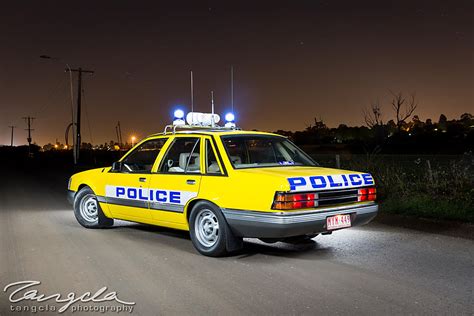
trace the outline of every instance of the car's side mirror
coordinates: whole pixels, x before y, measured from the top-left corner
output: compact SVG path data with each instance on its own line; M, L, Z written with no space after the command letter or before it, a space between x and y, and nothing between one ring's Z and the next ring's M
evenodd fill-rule
M115 162L112 165L111 171L114 172L120 172L122 171L123 163L119 161Z

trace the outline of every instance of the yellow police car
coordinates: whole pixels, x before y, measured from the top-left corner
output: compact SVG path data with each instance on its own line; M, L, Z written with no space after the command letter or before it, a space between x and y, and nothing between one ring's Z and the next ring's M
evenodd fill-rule
M321 233L328 234L335 230L365 224L375 217L378 210L374 180L370 174L322 167L285 137L270 133L240 130L236 129L233 114L226 114L226 126L218 127L219 115L190 112L185 119L183 111L176 111L173 125L167 126L163 133L152 135L144 139L110 167L95 169L75 174L69 179L68 198L73 205L75 217L82 226L89 228L99 228L113 225L113 219L117 219L169 227L189 231L193 245L202 254L210 256L221 256L241 248L243 237L259 238L264 241L304 242Z

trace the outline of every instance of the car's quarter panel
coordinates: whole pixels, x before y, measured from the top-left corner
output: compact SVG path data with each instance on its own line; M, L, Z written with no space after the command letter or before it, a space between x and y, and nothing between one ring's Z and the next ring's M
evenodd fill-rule
M256 176L251 174L233 171L228 177L216 176L203 176L199 198L211 201L220 207L253 210L272 211L271 207L273 200L276 191L286 190L284 182L271 176L261 175Z
M326 190L331 188L329 182L331 180L338 184L342 176L349 178L349 175L357 175L357 181L361 181L358 185L346 184L342 183L338 188L368 186L361 180L364 175L373 186L373 180L370 175L352 171L315 167L272 167L270 168L253 168L236 170L236 169L229 171L229 176L227 180L212 177L204 179L201 188L200 197L214 200L221 207L245 210L252 210L268 212L274 212L272 205L276 192L297 192L301 191L299 186L292 185L291 179L307 179L308 185L303 186L305 191L323 190L321 188L312 188L307 186L310 184L309 178L313 176L329 178Z

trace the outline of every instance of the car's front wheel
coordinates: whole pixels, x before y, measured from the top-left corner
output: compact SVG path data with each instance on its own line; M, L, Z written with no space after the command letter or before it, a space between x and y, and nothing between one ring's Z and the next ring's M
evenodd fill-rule
M87 228L97 228L108 227L113 225L113 219L107 218L103 213L99 203L96 196L92 190L88 187L84 187L75 195L74 202L74 213L77 220L81 225Z
M231 244L237 245L230 250L236 250L241 247L242 239L234 236L221 211L212 203L201 201L196 204L191 211L189 219L190 236L194 246L203 255L215 257L227 255L229 251L228 246Z

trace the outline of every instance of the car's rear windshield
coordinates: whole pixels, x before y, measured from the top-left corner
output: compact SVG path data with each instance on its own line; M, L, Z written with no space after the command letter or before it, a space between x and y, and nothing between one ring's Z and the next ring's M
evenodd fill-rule
M317 166L317 163L312 160L308 155L287 139L283 137L266 135L230 135L226 136L221 136L221 138L233 167L237 169L265 167L292 166Z

